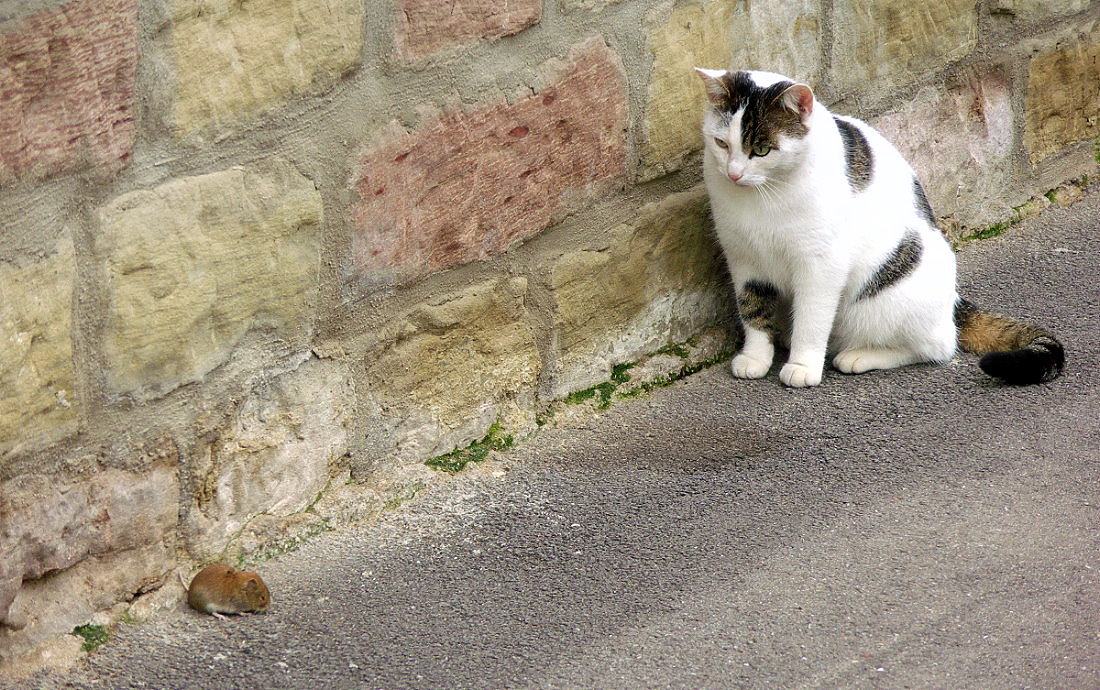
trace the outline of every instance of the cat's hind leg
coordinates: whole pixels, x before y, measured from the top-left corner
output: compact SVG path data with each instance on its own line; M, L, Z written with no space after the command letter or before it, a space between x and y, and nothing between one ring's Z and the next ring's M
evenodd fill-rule
M908 349L877 347L854 348L841 351L833 358L833 364L836 369L844 373L857 374L873 370L897 368L927 360Z

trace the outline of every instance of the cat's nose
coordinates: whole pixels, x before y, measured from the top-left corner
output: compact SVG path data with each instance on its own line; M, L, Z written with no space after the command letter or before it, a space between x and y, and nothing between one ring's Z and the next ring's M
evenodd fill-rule
M727 173L730 180L736 182L740 180L744 174L735 172L731 170Z

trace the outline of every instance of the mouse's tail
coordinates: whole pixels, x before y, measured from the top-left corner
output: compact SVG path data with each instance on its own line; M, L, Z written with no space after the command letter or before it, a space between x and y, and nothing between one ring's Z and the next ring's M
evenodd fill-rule
M1024 385L1049 381L1061 374L1064 363L1064 350L1062 344L1050 333L1036 326L1015 319L984 311L961 296L955 306L954 318L959 334L959 345L966 352L983 355L979 362L980 368L988 374L1010 384Z

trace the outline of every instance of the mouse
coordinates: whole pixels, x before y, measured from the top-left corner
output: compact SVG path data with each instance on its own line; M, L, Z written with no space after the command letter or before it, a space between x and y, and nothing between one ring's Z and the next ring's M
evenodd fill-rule
M211 565L200 571L193 579L188 589L188 604L196 610L220 618L226 618L221 614L243 614L266 611L270 603L270 593L265 583L257 573L248 571L240 571L225 565Z

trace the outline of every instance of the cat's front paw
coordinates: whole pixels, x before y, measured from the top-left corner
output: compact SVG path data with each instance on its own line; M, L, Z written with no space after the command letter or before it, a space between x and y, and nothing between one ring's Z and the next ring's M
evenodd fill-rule
M744 354L738 354L733 359L731 363L731 371L735 377L745 379L756 379L764 377L767 373L770 367L770 362L765 362Z
M806 387L819 385L822 380L822 366L813 368L794 362L788 362L782 368L779 375L782 383L791 387Z

